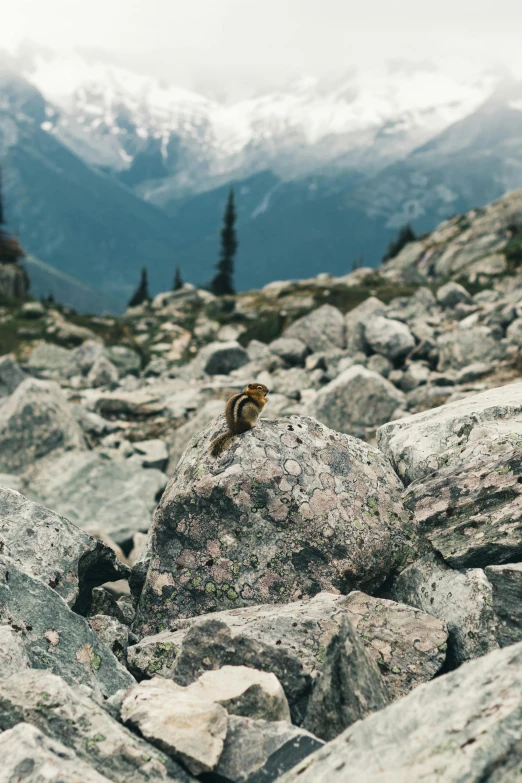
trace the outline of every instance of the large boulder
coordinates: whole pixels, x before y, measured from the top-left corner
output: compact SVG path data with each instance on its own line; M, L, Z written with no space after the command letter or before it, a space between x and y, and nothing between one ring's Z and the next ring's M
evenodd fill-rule
M404 394L379 374L365 368L361 365L354 365L343 372L336 378L321 389L309 407L311 415L332 429L364 438L367 428L372 428L389 421L396 410L405 407L406 401Z
M522 741L522 642L464 665L455 671L417 688L405 698L353 725L335 739L300 763L279 779L279 783L369 783L417 781L453 783L510 783L519 776Z
M397 320L387 318L377 315L368 321L365 327L365 337L368 344L373 351L386 357L391 361L395 361L403 357L415 347L415 339L407 325Z
M113 695L118 689L130 687L134 679L118 662L108 647L101 643L84 618L73 612L56 592L41 581L26 574L9 558L0 555L0 625L8 624L20 633L29 660L33 668L40 669L44 668L63 677L70 685L86 684L100 697Z
M210 343L202 348L192 364L194 371L208 374L209 375L227 375L234 370L238 369L249 362L249 357L247 351L237 341L219 342Z
M284 331L284 338L295 338L303 342L312 352L327 351L333 347L344 348L345 344L345 324L343 316L337 308L326 304L309 313L296 321Z
M437 341L439 356L438 370L443 371L450 369L458 370L470 364L481 362L494 363L503 359L506 353L506 345L498 339L493 329L484 325L474 325L473 328L463 329L455 329L440 335Z
M267 602L285 602L311 596L322 590L347 592L354 587L377 587L409 555L409 543L405 530L409 523L400 499L401 485L386 459L376 450L358 440L327 429L314 420L295 416L278 420L263 420L252 430L234 439L219 460L208 455L209 442L224 428L222 417L193 438L166 490L157 511L151 537L151 563L138 609L138 626L143 636L164 629L173 619L217 610Z
M109 361L115 366L122 377L126 375L138 375L141 368L141 357L137 352L128 346L118 345L106 347L104 352Z
M79 450L85 448L84 436L59 386L55 383L28 378L21 384L0 408L0 472L21 472L32 466L37 460L58 450Z
M0 734L0 756L2 760L1 780L7 783L22 781L28 783L110 783L110 779L96 771L89 764L80 760L76 754L61 743L49 738L34 726L28 723L20 723L14 728Z
M91 451L65 455L46 463L33 479L30 486L32 496L65 516L82 529L102 531L107 534L118 544L130 541L136 532L149 530L158 497L168 482L165 474L156 469L144 470L139 459L110 458L98 452Z
M78 367L75 362L75 352L57 345L53 343L41 342L31 351L26 363L26 367L31 374L39 378L59 380L64 380L73 376L78 373Z
M116 783L146 783L152 779L166 783L173 781L188 783L190 777L174 762L112 718L108 711L88 697L80 688L72 688L61 678L47 671L32 669L0 681L0 731L7 731L22 723L31 723L55 742L59 742L76 753L79 758Z
M289 337L281 337L269 343L269 351L279 357L289 364L294 365L303 364L306 356L309 352L307 345L300 339Z
M78 529L65 518L29 500L16 491L0 487L0 552L9 557L27 574L41 580L52 588L76 611L82 613L89 607L92 587L113 580L127 577L128 569L117 561L112 549Z
M445 308L452 308L459 304L472 304L473 300L471 296L463 286L453 281L450 281L437 290L436 298L440 305Z
M492 599L493 607L497 620L497 639L501 647L518 642L522 640L522 563L510 563L505 565L490 566L486 568L486 575L492 587Z
M385 317L387 309L385 304L375 297L371 296L346 314L346 344L351 354L359 351L366 352L368 348L365 335L366 327L377 317Z

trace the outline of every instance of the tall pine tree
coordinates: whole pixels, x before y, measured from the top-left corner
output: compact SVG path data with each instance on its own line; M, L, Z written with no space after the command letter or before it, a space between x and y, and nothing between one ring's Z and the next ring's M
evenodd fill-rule
M173 283L173 291L175 291L180 290L183 286L183 282L180 271L179 266L175 266L175 273Z
M148 287L148 276L146 267L142 267L140 282L134 294L131 298L128 305L130 307L134 307L151 300L151 298Z
M231 188L224 213L223 224L221 232L221 248L219 261L216 265L217 272L211 282L210 288L215 295L220 296L235 293L233 278L234 272L234 260L238 245L235 226L236 220L236 213L234 199L234 192Z

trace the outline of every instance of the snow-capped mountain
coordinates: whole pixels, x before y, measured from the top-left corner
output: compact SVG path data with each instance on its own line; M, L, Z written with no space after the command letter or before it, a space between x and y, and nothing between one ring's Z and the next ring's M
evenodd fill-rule
M375 171L398 159L475 110L486 99L501 77L495 73L478 73L461 63L445 62L438 65L397 62L328 79L305 77L277 91L225 104L156 79L131 72L93 56L71 53L49 53L38 50L24 54L23 75L39 90L52 107L42 127L59 138L88 163L122 173L122 180L159 205L178 195L205 190L235 176L244 176L269 168L285 180L331 165Z

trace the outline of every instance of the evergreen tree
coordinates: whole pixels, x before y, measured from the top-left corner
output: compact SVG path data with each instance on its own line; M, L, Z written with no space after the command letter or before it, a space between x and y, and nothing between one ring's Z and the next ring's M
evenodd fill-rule
M173 283L173 291L177 291L183 287L183 282L180 271L179 266L175 266L175 273Z
M235 293L233 278L234 272L234 260L238 245L235 226L236 220L236 213L234 201L234 192L231 188L224 213L223 224L221 232L221 248L219 261L216 265L217 272L211 282L210 289L215 295L220 296Z
M141 276L139 285L129 302L128 307L134 307L151 300L151 298L148 287L148 276L146 267L143 267L141 271Z
M385 255L382 260L383 262L391 259L397 256L402 249L409 243L416 240L416 236L410 224L408 223L401 227L395 240L390 241Z

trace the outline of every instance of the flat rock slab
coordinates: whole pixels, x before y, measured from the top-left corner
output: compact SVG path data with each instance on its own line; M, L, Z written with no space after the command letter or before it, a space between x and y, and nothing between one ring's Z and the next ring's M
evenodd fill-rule
M230 715L228 719L228 728L223 750L215 770L221 782L243 783L272 783L311 753L323 746L323 742L307 731L282 721L277 722L261 720Z
M492 596L493 610L497 619L497 639L501 647L522 641L522 563L512 563L504 565L490 566L485 569L486 575L492 588Z
M127 567L117 560L114 553L109 547L80 530L66 519L44 507L29 500L16 491L0 487L0 552L9 557L26 573L39 579L51 587L73 608L81 613L89 606L92 588L97 585L127 577L129 572Z
M423 478L448 465L464 465L468 457L466 446L475 442L483 445L502 436L506 438L512 435L515 440L522 440L522 383L516 383L469 396L455 402L383 425L378 431L377 437L380 450L387 456L406 485Z
M483 569L468 569L461 571L450 568L434 556L425 556L406 568L395 578L390 592L394 599L419 608L443 620L447 625L449 634L448 643L448 662L451 667L455 667L467 661L484 655L498 647L496 636L497 625L492 606L492 590Z
M157 511L151 537L151 562L138 608L137 632L142 636L168 629L177 618L259 603L284 603L313 595L322 590L346 592L355 587L375 587L411 555L409 520L401 501L401 485L386 459L376 450L358 440L327 429L314 420L295 416L282 420L263 420L251 431L233 439L223 456L215 460L207 453L210 442L223 428L222 417L193 438L167 487Z
M463 665L458 670L421 686L401 700L350 727L338 737L310 756L281 778L280 783L370 783L398 783L421 780L425 783L484 783L511 783L519 775L522 743L522 642Z
M145 783L150 780L188 782L192 778L169 758L111 717L107 710L95 703L78 688L72 688L61 678L49 672L38 670L31 670L0 681L0 730L6 731L21 723L31 723L51 739L62 744L76 753L78 757L117 783Z
M0 408L0 472L21 472L32 466L35 461L57 450L85 449L85 443L82 431L73 414L60 387L55 383L28 378L19 385L14 392Z
M86 684L99 694L106 697L123 688L129 687L134 681L130 674L120 665L108 647L100 643L84 618L71 611L63 599L51 588L38 579L27 575L9 558L0 556L0 625L9 625L21 634L28 658L35 669L47 669L61 676L70 684Z
M0 756L2 760L0 779L1 783L56 783L110 783L109 779L78 758L75 753L60 743L47 737L34 726L27 723L22 723L12 729L0 734Z
M170 681L154 678L129 689L123 700L121 714L123 721L139 730L144 737L173 757L181 760L193 775L212 771L219 761L227 731L227 711L220 705L203 699Z
M264 605L220 612L176 621L177 631L165 632L144 639L128 649L128 658L133 670L141 676L151 677L156 674L172 678L174 666L183 642L189 628L212 619L226 624L233 636L257 641L270 646L276 656L280 658L287 652L301 661L305 672L313 676L321 671L326 652L326 647L342 616L347 615L358 631L368 651L380 668L392 697L401 697L419 684L432 678L443 665L446 655L447 630L444 622L419 609L392 601L373 597L355 590L347 596L322 593L307 601L299 601L284 605Z
M31 495L65 516L81 528L101 530L106 533L118 544L128 542L138 530L144 532L150 527L158 497L166 486L167 478L161 471L153 469L144 470L139 460L127 459L112 459L98 452L92 451L70 455L66 454L59 458L46 463L33 478L30 484Z

